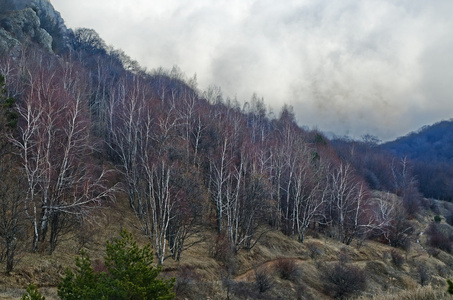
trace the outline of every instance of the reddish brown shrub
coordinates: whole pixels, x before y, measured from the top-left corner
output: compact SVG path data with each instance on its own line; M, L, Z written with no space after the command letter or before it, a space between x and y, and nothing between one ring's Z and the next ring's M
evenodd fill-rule
M426 233L428 237L427 242L429 246L451 253L452 251L452 240L444 233L440 230L439 225L435 223L431 223L426 232Z
M272 288L274 283L271 276L265 271L267 270L255 270L255 282L257 289L259 293L263 293Z
M185 265L178 268L177 272L175 286L175 291L177 296L181 296L187 294L188 290L192 284L193 286L196 281L199 281L200 277L192 266Z
M300 270L297 266L296 262L294 259L286 258L281 258L276 261L276 270L278 271L279 275L282 279L289 280L294 280L298 277L300 276Z
M330 267L325 268L322 278L324 282L324 288L325 292L335 298L340 299L348 298L352 295L364 290L366 286L366 279L365 272L357 267L353 266L346 265L341 263L338 263Z
M399 268L403 265L405 261L404 257L395 250L392 250L390 254L391 254L391 258L394 265Z

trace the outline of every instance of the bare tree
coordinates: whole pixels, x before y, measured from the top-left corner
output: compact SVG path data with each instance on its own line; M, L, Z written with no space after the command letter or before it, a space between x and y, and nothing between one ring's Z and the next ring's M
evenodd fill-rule
M165 253L167 244L167 235L169 224L173 216L173 210L175 205L173 201L173 193L170 186L171 170L171 166L162 161L161 163L154 164L147 162L145 166L147 190L144 206L144 218L145 226L151 226L149 233L149 238L153 240L157 258L158 258L158 264L162 265L166 257Z
M270 184L267 177L268 168L260 164L260 154L264 154L260 149L260 140L255 144L246 130L246 119L239 109L231 107L223 107L213 115L217 128L216 141L212 150L209 154L209 174L208 183L211 200L215 208L218 234L226 237L232 250L237 251L242 248L251 249L262 234L258 229L270 205L268 196Z
M249 103L243 106L247 108L244 112L248 114L247 119L247 125L250 129L251 133L251 138L253 143L260 142L264 142L267 134L269 130L267 125L269 124L266 114L267 114L266 109L264 103L264 99L257 96L257 94L253 94L252 98Z
M23 210L23 197L24 195L23 182L21 182L21 174L17 167L16 161L11 154L7 155L3 155L0 160L0 226L1 260L6 259L6 264L5 271L8 273L12 271L15 266L18 248L23 238L23 234L25 225L22 223L24 217Z
M178 257L183 249L183 245L175 243L184 242L172 226L180 225L175 220L182 216L177 213L178 196L181 190L173 184L176 171L171 160L168 156L168 146L173 135L174 123L168 116L156 116L157 124L148 116L143 136L142 146L144 146L140 160L143 171L139 185L141 191L140 195L143 197L135 211L142 230L152 242L155 249L159 264L162 264L167 257L166 252L167 244L170 239L170 233L173 239L171 244L172 252L170 256ZM153 130L156 126L157 130ZM180 251L178 255L176 251Z
M90 127L87 104L84 98L83 83L76 80L72 83L61 80L68 77L62 76L63 68L59 66L58 62L50 60L45 64L28 69L28 90L21 103L16 107L20 116L18 137L11 137L12 142L19 148L27 183L27 194L25 198L25 211L33 226L34 235L33 244L33 250L37 251L39 242L45 241L47 232L50 226L50 253L54 251L62 229L70 221L70 217L81 214L87 214L90 209L101 204L104 200L113 198L114 187L107 187L106 176L108 172L91 164L88 159L93 151L89 131Z
M324 207L328 201L329 191L326 178L326 171L324 166L312 167L310 168L306 163L299 166L296 172L295 190L294 195L295 201L293 214L295 219L294 223L300 243L304 241L306 231L313 222L319 222L325 219L324 211Z
M256 217L260 212L263 199L260 194L262 192L258 175L253 173L252 166L252 159L250 156L251 149L242 144L240 153L239 160L234 167L233 167L226 183L225 204L226 230L228 239L233 250L237 251L242 247L251 246L251 241L256 229Z
M205 128L202 121L199 104L198 95L191 90L186 90L179 101L180 103L176 108L179 121L180 132L180 137L186 148L186 159L190 161L195 165L200 166L200 160L199 155L201 138Z
M360 229L365 227L363 223L363 215L366 210L368 193L365 184L355 177L351 165L341 163L338 168L334 168L331 172L329 180L330 191L329 208L330 217L335 230L335 237L340 241L346 244L350 244L355 236L358 234Z
M174 169L179 171L174 173L171 183L174 193L174 199L175 205L173 210L174 216L170 221L167 232L169 249L171 256L174 260L179 261L181 257L182 252L203 240L200 227L204 213L205 214L208 201L208 196L201 180L201 176L195 167L183 162L175 162Z
M394 187L395 193L403 198L403 205L407 212L409 216L414 217L418 213L420 206L420 202L421 196L418 190L418 183L415 177L412 173L412 167L408 157L404 157L396 163L394 158L391 164L391 170L393 177Z
M224 136L220 146L219 153L210 158L210 166L209 189L213 203L214 203L216 211L217 227L218 235L224 232L224 223L223 219L227 205L228 198L226 196L231 190L228 191L231 185L233 178L230 172L233 167L233 159L231 156L231 147L233 142L231 136ZM229 182L230 186L228 186Z
M110 134L108 142L114 158L119 164L119 168L125 176L130 204L137 218L137 225L150 240L155 250L160 265L169 257L179 260L182 252L195 242L185 243L186 239L196 233L195 224L197 220L194 206L201 213L197 203L203 198L202 194L194 196L188 190L193 187L188 187L186 182L196 183L190 177L184 178L177 171L197 172L190 167L190 162L197 163L197 156L202 130L201 119L196 112L196 97L192 93L187 94L169 86L163 78L157 90L158 99L143 79L134 75L121 83L113 95L108 114ZM170 250L169 256L166 250Z
M141 201L143 197L141 194L140 181L143 171L141 167L143 152L149 149L148 145L143 145L146 141L150 142L149 138L145 136L147 128L151 126L150 122L152 122L151 107L149 91L140 77L134 75L130 81L125 79L118 85L116 90L112 92L112 98L108 110L109 136L107 141L108 145L115 155L114 159L119 161L119 168L124 175L126 183L126 189L128 194L130 207L140 215L139 207L143 207Z
M242 248L249 250L257 243L260 238L267 230L259 229L269 217L268 212L272 205L269 200L268 196L270 189L270 183L265 174L260 172L256 165L255 149L250 145L246 144L242 149L248 149L250 153L246 156L243 150L244 155L243 180L242 187L240 191L240 197L237 202L238 206L236 210L236 215L233 229L232 242L234 249L238 250Z
M16 261L17 251L21 238L21 232L23 232L23 200L24 192L22 179L22 175L20 171L18 161L8 137L15 128L17 121L17 115L13 110L15 99L7 96L7 90L4 88L5 84L5 79L0 73L0 240L1 246L0 261L6 260L6 264L5 271L8 273L12 271Z
M373 213L374 221L372 227L374 234L383 239L390 245L397 248L399 246L404 247L413 231L413 226L407 219L406 212L404 208L402 199L398 196L387 193L386 194L374 199L374 215Z
M284 106L279 120L275 125L276 129L270 140L271 174L274 189L272 197L276 203L276 224L277 228L281 228L286 234L290 235L294 234L295 218L294 186L296 178L296 169L301 165L305 164L306 157L303 155L307 150L306 144L302 138L300 130L295 123L294 116L290 108Z

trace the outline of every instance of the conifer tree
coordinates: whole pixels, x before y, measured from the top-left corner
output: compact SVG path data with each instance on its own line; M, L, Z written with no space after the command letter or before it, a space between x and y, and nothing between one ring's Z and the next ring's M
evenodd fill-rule
M96 273L93 268L89 257L86 252L82 252L80 257L75 258L76 270L74 271L68 269L65 276L58 286L58 295L62 300L86 299L174 299L174 294L173 289L175 278L168 280L158 278L162 268L159 266L153 267L153 255L149 244L140 249L130 232L122 231L120 239L114 239L113 242L107 242L106 249L105 264L108 272Z

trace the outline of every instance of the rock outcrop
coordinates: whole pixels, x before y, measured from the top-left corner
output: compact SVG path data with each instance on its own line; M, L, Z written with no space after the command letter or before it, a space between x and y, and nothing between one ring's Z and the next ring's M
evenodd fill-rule
M35 43L44 49L51 52L56 50L60 50L68 46L68 31L59 12L57 12L48 0L7 0L9 9L8 11L0 12L0 53L5 53L10 51L14 51L24 45Z
M3 35L6 35L6 46L17 46L18 44L27 44L31 42L34 42L38 44L48 51L52 51L52 37L48 32L40 27L40 20L35 11L30 8L26 8L22 10L12 12L6 17L1 20L0 24L3 30Z

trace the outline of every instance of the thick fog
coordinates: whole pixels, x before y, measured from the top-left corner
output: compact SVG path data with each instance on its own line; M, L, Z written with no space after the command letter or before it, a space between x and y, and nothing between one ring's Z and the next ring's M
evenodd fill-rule
M107 43L122 49L130 56L149 69L160 67L169 68L177 64L190 78L196 73L200 90L206 89L211 83L220 86L226 96L235 97L241 102L248 101L255 91L276 114L284 103L293 105L299 123L328 132L356 137L366 134L376 135L385 140L413 131L423 125L453 117L453 0L387 0L302 1L246 0L169 0L165 1L145 0L128 1L124 0L71 1L53 0L53 4L71 28L86 27L95 29Z

